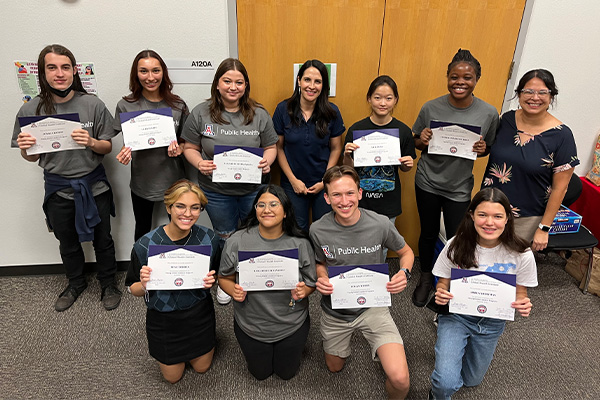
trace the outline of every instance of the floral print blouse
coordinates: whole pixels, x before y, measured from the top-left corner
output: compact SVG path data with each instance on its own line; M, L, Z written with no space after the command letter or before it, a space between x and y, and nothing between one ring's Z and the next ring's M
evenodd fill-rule
M552 189L552 182L553 174L567 170L579 164L576 146L572 132L566 125L562 124L530 137L522 142L516 125L515 111L508 111L501 118L495 142L492 147L483 182L482 187L496 187L503 191L510 200L514 217L542 216Z

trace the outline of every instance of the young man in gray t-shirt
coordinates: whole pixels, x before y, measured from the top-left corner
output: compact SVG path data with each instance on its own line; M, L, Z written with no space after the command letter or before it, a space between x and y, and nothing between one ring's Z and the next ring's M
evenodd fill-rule
M370 344L374 361L379 359L387 376L386 389L390 398L405 398L409 389L409 373L402 339L387 307L332 310L330 296L335 289L328 276L328 266L377 264L385 262L382 247L394 250L400 258L400 271L394 275L387 284L387 292L398 293L405 289L414 261L414 253L387 217L358 207L363 192L359 187L359 178L354 168L347 166L336 166L328 169L323 178L325 186L325 199L333 210L311 225L310 236L314 246L317 263L317 279L316 288L322 295L322 312L320 330L322 335L327 367L332 372L340 371L351 351L350 344L353 331L359 330Z

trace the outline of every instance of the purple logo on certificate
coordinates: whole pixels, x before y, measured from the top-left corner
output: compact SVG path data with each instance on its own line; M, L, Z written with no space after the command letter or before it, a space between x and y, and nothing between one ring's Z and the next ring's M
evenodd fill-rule
M61 146L62 145L58 142L53 142L52 144L52 148L55 149L59 149Z
M249 261L249 263L255 263L255 259L254 258L250 258Z
M366 302L366 298L362 296L361 296L357 298L357 303L360 305L364 305Z
M130 123L135 123L135 121L136 123L135 118L131 118L130 121Z
M148 144L150 145L154 145L156 142L154 138L149 138L148 140Z
M273 287L274 286L274 282L271 280L269 280L265 282L265 286L269 288Z
M240 173L236 173L234 176L235 181L236 180L240 180L242 176Z
M182 278L176 278L174 282L175 286L179 287L182 286L184 282Z
M376 156L374 159L375 163L379 163L381 162L381 158L380 156Z
M484 305L480 305L477 307L477 311L482 314L485 314L487 311L487 307Z
M454 146L453 145L450 149L450 151L453 155L454 154L457 152L457 148Z

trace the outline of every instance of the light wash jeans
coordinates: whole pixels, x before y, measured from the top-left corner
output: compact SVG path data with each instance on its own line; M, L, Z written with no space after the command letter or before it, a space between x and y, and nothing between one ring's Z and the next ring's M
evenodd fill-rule
M435 399L448 399L464 385L469 387L479 385L488 369L491 362L500 336L504 332L505 321L496 319L450 314L450 315L439 315L437 341L435 347L435 367L431 376L432 392Z
M254 192L244 195L234 196L236 195L226 195L202 189L208 200L206 208L208 214L214 231L218 235L222 235L229 236L239 227L240 223L243 223L250 212L253 211L253 203L259 189ZM220 236L220 245L223 246L225 239Z

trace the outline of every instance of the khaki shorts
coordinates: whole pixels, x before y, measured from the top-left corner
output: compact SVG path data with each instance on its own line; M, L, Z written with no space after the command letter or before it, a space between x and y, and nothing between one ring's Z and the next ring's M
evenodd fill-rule
M389 343L397 343L403 345L403 341L387 307L377 307L368 309L353 321L349 322L331 316L325 312L321 313L320 331L323 338L323 348L326 353L343 358L347 358L351 353L351 349L350 345L352 333L356 330L360 331L368 342L370 346L373 360L378 361L377 350L380 346Z
M514 223L515 227L515 233L519 236L526 240L527 242L531 243L534 235L542 219L542 216L533 216L531 217L522 217L516 218Z

